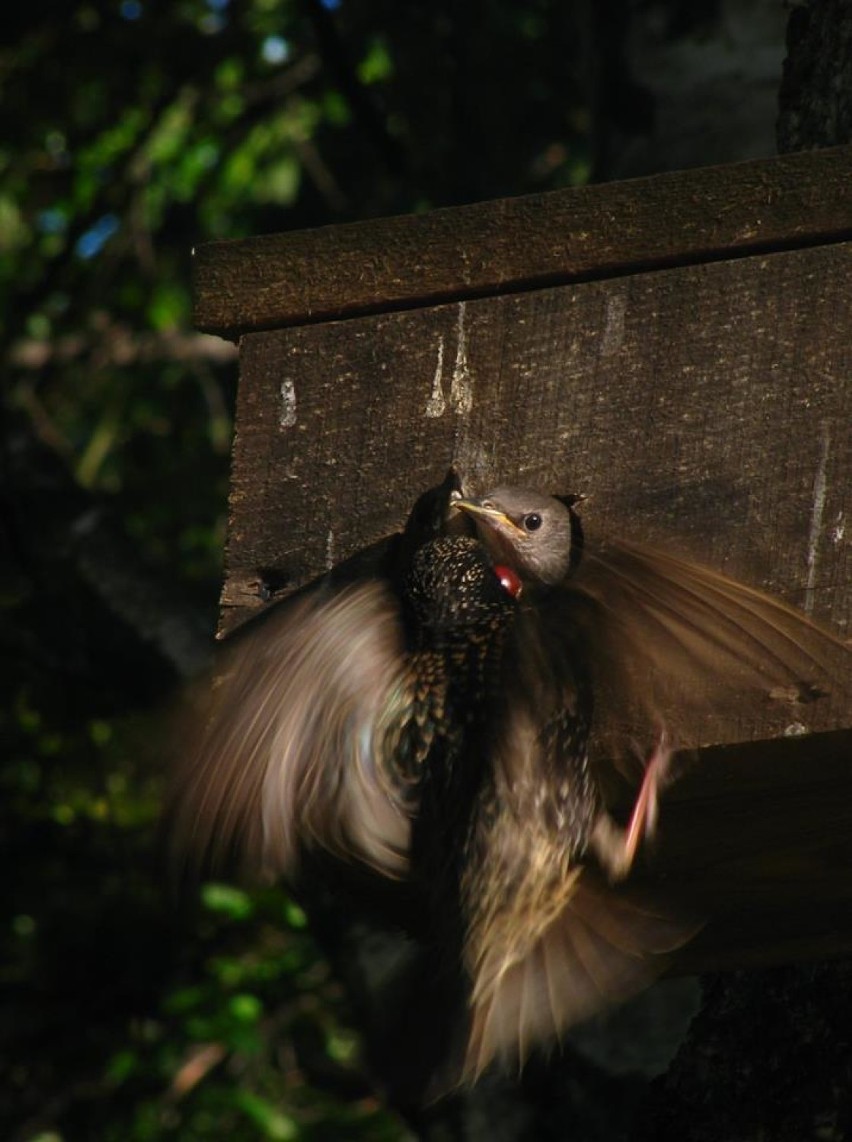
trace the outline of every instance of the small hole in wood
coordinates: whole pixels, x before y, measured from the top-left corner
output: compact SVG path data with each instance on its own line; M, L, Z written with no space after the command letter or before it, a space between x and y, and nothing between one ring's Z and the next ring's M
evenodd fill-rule
M262 601L266 602L287 588L292 583L292 576L290 572L281 568L260 568L257 572L258 579L257 592Z

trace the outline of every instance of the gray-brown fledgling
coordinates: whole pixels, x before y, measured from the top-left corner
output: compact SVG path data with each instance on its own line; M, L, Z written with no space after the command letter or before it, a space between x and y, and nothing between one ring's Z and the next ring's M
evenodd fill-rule
M726 702L747 701L756 695L766 703L776 702L783 717L783 699L794 706L822 698L848 712L851 646L813 622L803 613L761 591L663 550L617 539L586 543L574 505L580 497L556 498L526 488L500 487L477 500L464 500L458 492L450 494L455 507L474 519L478 534L494 560L515 570L543 623L560 633L567 628L580 630L585 652L595 674L594 687L617 688L607 696L615 705L664 723L681 743L685 727L696 712L705 719Z

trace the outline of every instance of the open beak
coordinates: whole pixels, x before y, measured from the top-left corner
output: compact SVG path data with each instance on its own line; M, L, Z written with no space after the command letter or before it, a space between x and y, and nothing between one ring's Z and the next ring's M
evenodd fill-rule
M525 535L523 531L508 515L484 501L451 497L451 503L453 507L473 516L476 523L481 522L495 531L512 534L517 533Z
M478 524L482 523L491 530L511 536L518 533L525 537L526 532L498 508L491 506L487 500L477 500L460 497L456 499L451 498L452 506L474 517L474 523Z
M514 599L520 599L523 588L522 579L512 566L515 554L513 536L519 534L525 536L523 530L505 513L485 501L470 500L460 497L451 499L453 507L471 517L484 544L494 562L494 569L504 590Z

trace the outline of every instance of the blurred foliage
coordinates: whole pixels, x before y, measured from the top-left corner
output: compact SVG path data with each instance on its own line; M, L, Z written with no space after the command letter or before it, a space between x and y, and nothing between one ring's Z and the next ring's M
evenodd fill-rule
M168 900L157 847L161 709L179 673L118 596L88 537L103 512L126 539L143 575L158 576L212 632L220 571L236 365L228 345L191 332L191 250L199 243L582 182L590 170L589 94L577 63L587 42L573 5L551 0L408 6L385 0L33 0L5 11L0 63L0 335L3 357L0 677L8 700L0 711L0 831L7 897L0 940L0 1134L20 1139L386 1139L403 1137L403 1126L381 1110L361 1077L344 1001L287 895L207 885L196 907ZM21 439L38 444L29 462Z

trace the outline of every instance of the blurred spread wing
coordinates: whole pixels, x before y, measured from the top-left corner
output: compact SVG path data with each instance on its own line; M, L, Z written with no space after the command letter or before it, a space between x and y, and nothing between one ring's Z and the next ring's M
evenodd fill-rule
M318 845L341 857L359 859L388 877L400 877L407 869L410 822L405 789L396 786L377 759L383 727L404 693L405 667L397 605L383 584L372 582L351 587L330 598L317 593L282 608L228 648L199 708L189 716L169 814L177 857L199 866L220 866L235 860L248 874L293 874L301 844Z
M472 982L469 1036L462 1077L474 1080L494 1058L523 1061L533 1043L551 1041L568 1027L640 991L660 974L672 953L694 934L697 925L599 882L592 870L577 863L588 820L601 810L595 792L583 786L583 767L576 767L593 694L593 745L602 760L621 764L642 756L644 738L656 738L664 725L679 746L718 739L719 726L731 733L744 709L773 711L780 729L811 703L830 703L839 716L849 712L851 649L799 612L758 591L671 555L615 542L596 552L587 550L579 570L561 588L523 604L509 646L508 697L493 754L494 792L469 851L469 890L464 896L468 933L465 963ZM542 806L542 790L560 791L560 783L572 786L574 796ZM545 732L561 711L561 734Z
M806 709L841 721L852 713L852 647L783 602L725 576L669 554L623 542L585 551L583 564L552 605L557 609L552 626L572 627L591 665L596 697L596 716L602 736L635 727L653 734L665 723L678 747L724 740L736 723L762 725L770 736L795 722L810 721Z
M562 882L562 900L550 900L550 909L531 915L526 941L500 931L500 918L495 916L475 967L470 1016L470 1030L462 1078L474 1082L493 1059L522 1067L532 1046L553 1043L570 1027L640 992L662 974L670 961L669 954L685 943L695 932L695 925L688 925L595 881L591 872L578 867Z
M466 1050L460 1068L460 1079L474 1082L493 1060L522 1067L533 1045L551 1043L569 1027L639 992L666 969L669 953L689 939L696 928L607 886L582 864L588 834L603 806L584 775L588 696L580 693L574 667L583 642L572 640L577 628L555 627L535 605L520 612L507 653L506 697L491 743L491 787L484 793L468 844L461 896L466 927L465 966L471 983ZM564 714L560 734L548 730Z

